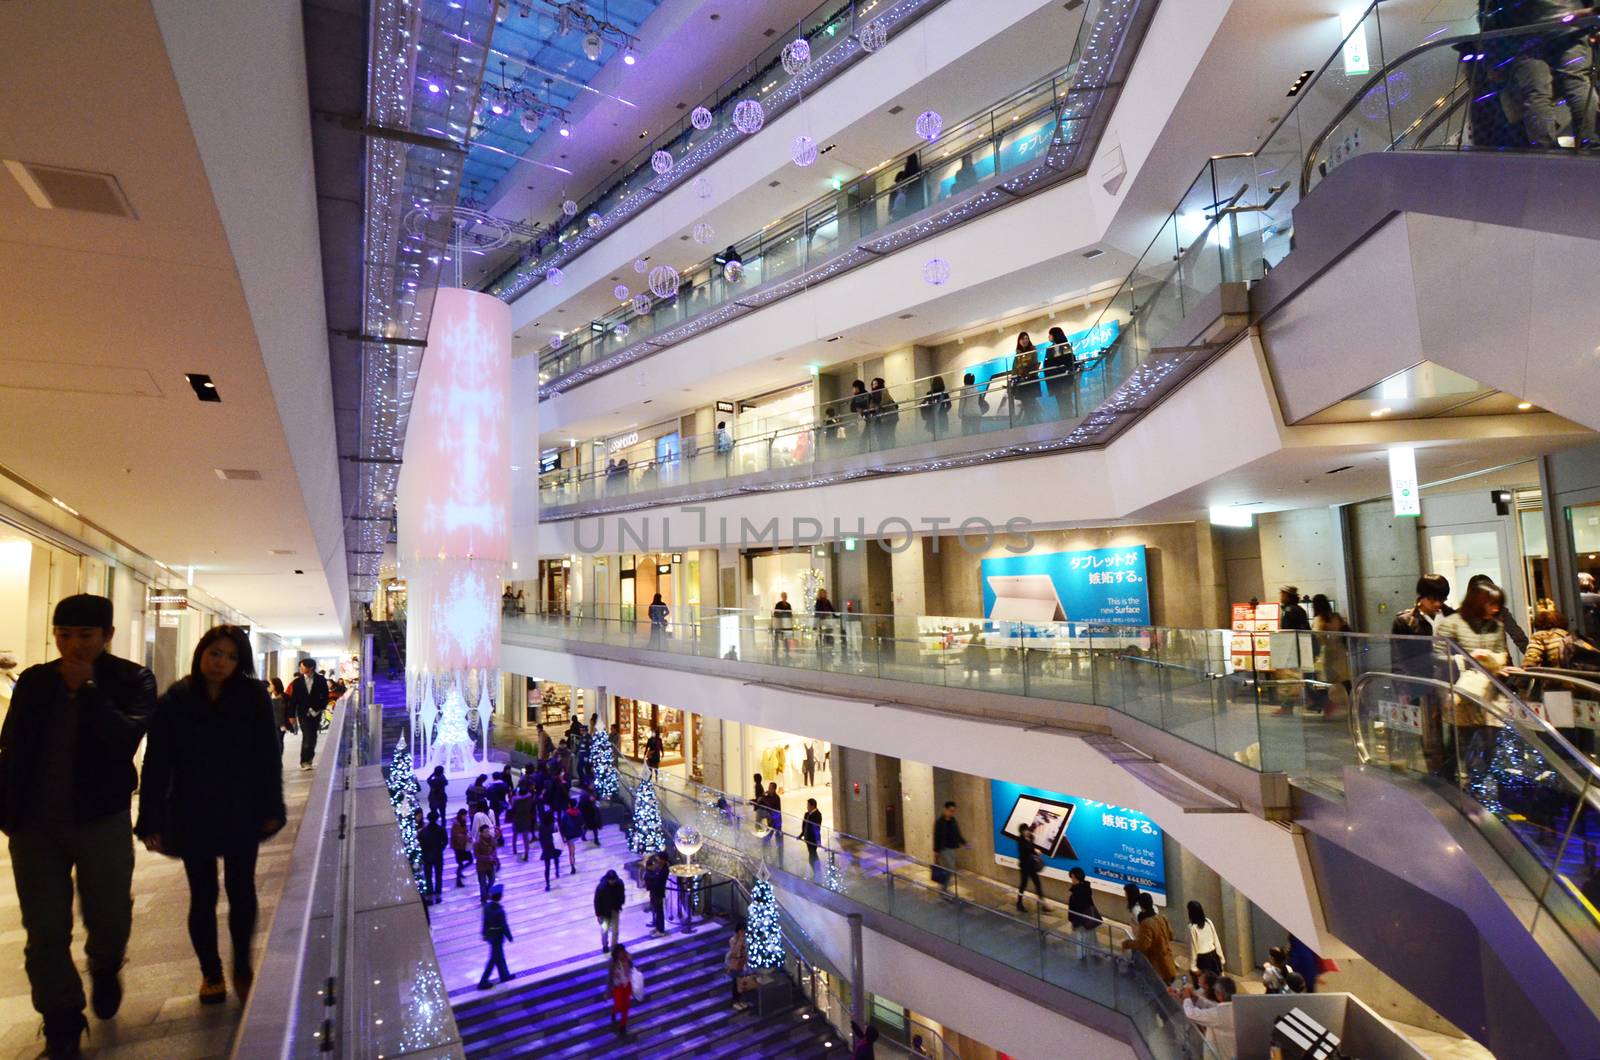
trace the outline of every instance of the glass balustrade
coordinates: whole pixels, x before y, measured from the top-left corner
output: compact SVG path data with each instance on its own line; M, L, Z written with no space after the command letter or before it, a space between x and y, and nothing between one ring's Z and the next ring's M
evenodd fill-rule
M903 227L925 211L959 198L986 181L1019 173L1042 162L1051 150L1080 143L1088 125L1082 89L1074 84L1078 63L1073 63L973 117L945 129L938 138L890 160L754 233L727 241L727 248L683 271L671 295L655 298L644 313L626 305L568 334L540 357L541 381L555 380L638 342L664 336L669 330L734 302L764 299L778 281L795 278L858 251L857 244L868 237ZM1084 26L1091 27L1105 0L1092 0ZM1082 31L1072 47L1075 57L1082 48Z
M785 815L776 831L740 797L664 773L651 774L664 819L698 828L708 846L747 863L822 886L846 898L989 959L1125 1015L1154 1058L1202 1057L1203 1042L1148 963L1120 947L1132 934L1120 924L1105 921L1097 930L1076 933L1066 924L1064 907L1046 914L1036 902L1030 915L1014 910L1015 890L978 874L946 869L948 890L934 884L934 866L903 853L823 826L815 850L797 837L799 814ZM632 789L643 781L643 774L624 770L625 783Z

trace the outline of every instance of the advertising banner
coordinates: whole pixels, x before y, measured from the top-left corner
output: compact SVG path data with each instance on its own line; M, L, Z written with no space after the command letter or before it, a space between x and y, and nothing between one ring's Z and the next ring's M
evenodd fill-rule
M1000 865L1015 869L1018 826L1030 823L1034 829L1034 843L1044 858L1043 875L1065 880L1071 867L1081 867L1091 883L1104 890L1119 891L1129 882L1155 895L1158 905L1166 900L1162 830L1138 811L1003 781L991 781L995 860Z
M1145 546L1126 547L997 557L980 561L984 617L1030 622L1067 621L1112 624L1149 625L1150 617Z

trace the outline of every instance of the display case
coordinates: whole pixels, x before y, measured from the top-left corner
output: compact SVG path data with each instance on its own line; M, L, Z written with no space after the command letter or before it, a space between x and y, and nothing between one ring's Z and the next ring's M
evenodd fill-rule
M660 765L664 767L684 764L684 728L685 712L679 709L626 698L619 696L616 700L616 714L620 740L620 753L631 760L642 761L645 757L646 746L652 732L659 732L662 738L663 752Z

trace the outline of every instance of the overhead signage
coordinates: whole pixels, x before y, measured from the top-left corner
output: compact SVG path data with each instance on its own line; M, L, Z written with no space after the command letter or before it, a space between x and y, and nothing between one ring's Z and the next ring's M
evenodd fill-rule
M607 444L608 451L613 454L636 444L639 440L639 435L637 431L633 431L610 440Z
M718 400L715 405L717 413L733 413L736 407L732 401Z
M187 590L177 590L170 589L159 592L149 593L146 598L148 607L160 612L177 611L187 610L188 606Z
M1419 489L1413 447L1397 446L1388 450L1393 509L1395 516L1415 517L1421 515Z
M1090 883L1105 890L1119 891L1130 882L1156 896L1157 904L1166 904L1163 832L1143 812L994 779L991 783L995 862L1016 869L1019 828L1024 824L1032 825L1034 845L1043 858L1042 875L1065 880L1073 867L1082 868Z
M561 463L561 454L559 450L551 450L541 453L539 465L540 475L560 469Z
M1345 75L1360 75L1369 73L1371 68L1365 21L1366 7L1353 7L1345 9L1339 16L1341 35L1343 39L1342 52Z
M1072 621L1116 625L1149 625L1150 619L1145 546L1139 546L998 557L981 560L980 567L985 618L1032 622Z

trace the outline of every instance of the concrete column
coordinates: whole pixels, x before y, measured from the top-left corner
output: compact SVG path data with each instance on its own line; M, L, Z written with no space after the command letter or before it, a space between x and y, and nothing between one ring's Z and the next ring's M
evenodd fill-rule
M1221 877L1207 865L1184 848L1168 839L1167 852L1178 851L1176 864L1181 885L1181 894L1169 886L1175 897L1185 903L1190 900L1199 901L1217 928L1224 952L1224 964L1235 968L1236 951L1229 949L1229 930L1233 907L1224 901ZM1169 919L1180 942L1187 942L1187 913L1183 904L1169 905ZM1174 874L1169 869L1168 876L1170 882Z
M901 760L900 768L903 850L913 857L930 862L933 857L932 840L933 822L939 811L935 794L934 768L930 765Z

